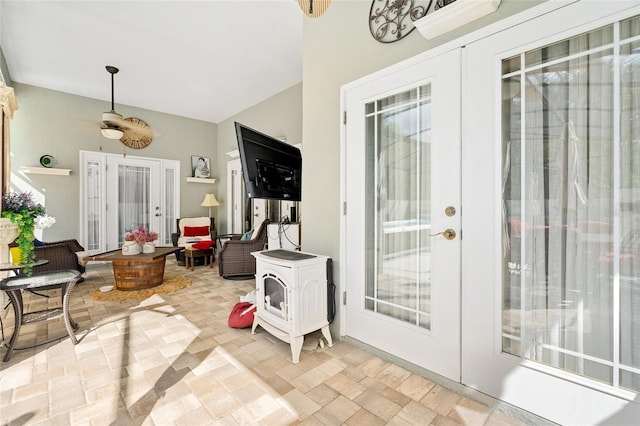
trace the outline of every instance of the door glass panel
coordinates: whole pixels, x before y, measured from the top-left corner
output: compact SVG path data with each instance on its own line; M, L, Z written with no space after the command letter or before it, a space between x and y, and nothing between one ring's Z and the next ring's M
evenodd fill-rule
M430 216L431 202L430 107L431 99L430 84L367 103L365 107L366 115L366 212L365 217L367 277L365 295L365 309L425 328L430 329Z
M503 287L502 348L504 352L545 364L618 387L640 391L640 43L640 22L637 17L506 59L502 64L503 248Z
M86 185L86 204L87 230L86 234L87 242L87 250L99 250L101 245L100 236L101 216L103 200L101 196L102 181L103 177L101 173L101 163L89 160L86 164Z
M162 215L161 225L163 229L161 233L163 236L163 245L172 245L171 233L177 232L176 218L175 215L176 207L175 202L176 198L176 180L177 178L175 169L171 168L164 169L165 179L164 187L166 188L164 197L165 201L163 210L160 214Z
M151 171L149 167L118 165L118 207L119 211L118 222L118 242L119 246L123 244L124 234L141 226L149 228L150 206L150 176Z

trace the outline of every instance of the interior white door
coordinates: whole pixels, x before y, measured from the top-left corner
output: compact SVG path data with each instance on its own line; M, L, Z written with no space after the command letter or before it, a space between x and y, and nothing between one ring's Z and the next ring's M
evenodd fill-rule
M251 229L256 229L268 216L268 199L261 199L251 198L250 209L251 207Z
M234 233L239 234L244 233L245 209L246 200L244 187L244 183L242 175L241 162L238 158L227 163L227 192L228 196L227 205L227 233Z
M343 239L345 245L346 293L344 328L346 335L417 365L458 381L460 376L460 108L460 49L456 49L346 89L342 95L347 117L345 145L346 218Z
M162 228L161 223L162 210L161 203L160 161L137 158L112 156L107 158L107 230L107 250L117 249L122 245L124 234L140 226L159 232Z
M463 98L462 177L465 206L464 227L462 347L462 383L561 424L639 424L640 363L639 264L628 260L639 255L640 216L637 207L640 196L638 180L632 177L640 165L637 140L640 69L639 46L640 24L638 2L580 1L466 45Z

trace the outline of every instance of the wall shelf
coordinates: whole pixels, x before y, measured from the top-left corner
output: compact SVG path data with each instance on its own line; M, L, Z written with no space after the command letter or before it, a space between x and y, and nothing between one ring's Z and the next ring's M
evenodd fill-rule
M187 177L186 180L186 182L191 183L195 183L214 184L216 181L216 179L212 178L201 178L191 177Z
M29 174L53 175L71 175L71 169L49 168L44 167L40 167L22 166L21 169L24 173Z

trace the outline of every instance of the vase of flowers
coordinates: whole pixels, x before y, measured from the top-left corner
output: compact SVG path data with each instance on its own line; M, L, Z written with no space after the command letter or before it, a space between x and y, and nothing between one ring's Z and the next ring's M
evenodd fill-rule
M155 252L155 246L153 242L158 239L158 234L156 232L150 231L146 228L141 226L125 234L124 239L125 240L122 249L124 255L129 255L138 254L142 251L144 253L151 253Z
M20 258L19 263L25 265L23 269L23 273L30 275L32 271L32 266L35 261L34 246L33 242L34 236L33 234L37 218L46 215L46 209L40 204L35 202L30 192L21 193L11 192L2 196L2 217L10 219L10 221L18 226L18 235L15 242L19 249Z

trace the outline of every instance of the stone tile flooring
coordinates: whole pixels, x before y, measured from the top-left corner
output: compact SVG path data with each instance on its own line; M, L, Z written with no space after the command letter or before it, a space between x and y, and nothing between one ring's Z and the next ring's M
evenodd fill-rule
M8 363L0 363L0 425L285 425L418 425L519 425L523 422L374 355L334 336L334 347L302 351L299 364L292 365L290 347L259 328L254 336L249 329L232 329L227 326L228 313L239 298L254 289L254 281L230 281L218 277L216 268L198 267L192 272L177 264L172 256L167 259L166 274L183 276L193 280L190 287L168 295L156 295L141 301L121 302L96 302L90 295L90 291L113 281L111 266L90 264L84 282L75 288L72 296L71 315L80 325L80 343L74 347L68 337L35 348L16 351ZM47 340L48 336L66 335L62 319L23 327L19 345ZM50 299L24 294L29 310L40 309L48 303L57 306L59 292L53 291ZM0 312L7 341L13 328L13 311L9 308ZM307 337L317 339L322 335L318 333Z

